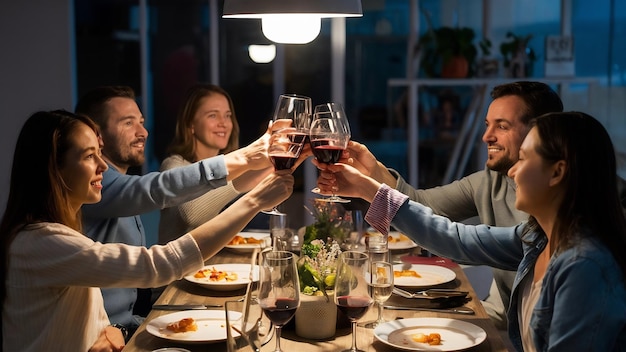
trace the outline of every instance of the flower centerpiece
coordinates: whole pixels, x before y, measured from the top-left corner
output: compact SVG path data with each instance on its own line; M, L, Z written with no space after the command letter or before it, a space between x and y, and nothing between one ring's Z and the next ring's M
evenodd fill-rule
M337 260L341 252L340 243L350 231L350 226L344 219L345 209L339 204L313 200L313 210L309 210L316 220L312 225L306 226L301 249L301 254L297 264L301 291L301 304L295 315L296 334L304 338L317 339L324 339L335 335L336 324L328 324L327 321L337 321L337 308L327 292L333 289L335 281ZM316 329L311 329L311 323L317 320L321 323L316 325Z
M334 239L327 243L320 239L315 239L308 243L303 243L301 250L301 256L298 262L298 272L300 280L300 286L303 294L313 296L325 296L328 301L327 290L331 290L334 286L336 270L336 261L341 251L339 244Z

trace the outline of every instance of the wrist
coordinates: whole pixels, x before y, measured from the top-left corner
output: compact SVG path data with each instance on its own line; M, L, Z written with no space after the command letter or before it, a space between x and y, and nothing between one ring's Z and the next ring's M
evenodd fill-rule
M129 332L127 328L123 325L119 324L111 324L110 327L116 328L120 330L124 338L125 341L128 337Z

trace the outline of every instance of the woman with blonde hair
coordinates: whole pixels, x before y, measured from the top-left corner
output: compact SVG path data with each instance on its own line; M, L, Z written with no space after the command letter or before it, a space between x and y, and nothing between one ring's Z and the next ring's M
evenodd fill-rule
M187 91L186 97L177 117L175 136L168 149L169 156L161 163L161 171L190 164L202 159L228 153L239 148L238 142L239 128L232 100L227 92L219 86L208 84L197 84ZM183 233L216 216L227 205L243 193L247 192L266 176L274 170L270 167L263 170L250 171L231 181L225 186L212 190L193 200L177 206L163 209L160 214L159 235L159 243L165 243L173 238L174 234Z

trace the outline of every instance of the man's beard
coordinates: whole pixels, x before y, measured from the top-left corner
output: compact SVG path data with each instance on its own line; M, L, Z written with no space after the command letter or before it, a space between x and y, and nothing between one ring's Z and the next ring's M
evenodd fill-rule
M144 164L145 160L145 152L139 153L132 153L128 152L123 155L120 152L116 151L112 153L106 153L109 155L109 159L115 164L119 166L134 167L140 167Z
M503 157L498 160L488 160L487 163L487 167L492 170L502 174L507 175L509 169L516 163L507 157ZM489 162L491 161L492 163Z

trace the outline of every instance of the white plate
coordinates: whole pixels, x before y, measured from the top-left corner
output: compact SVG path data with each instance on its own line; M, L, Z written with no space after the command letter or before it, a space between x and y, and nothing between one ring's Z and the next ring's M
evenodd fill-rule
M402 250L416 248L417 244L416 243L409 239L407 240L402 240L395 242L388 242L388 248L391 250ZM395 239L399 239L401 234L400 232L395 231L391 231L390 230L389 235Z
M184 277L185 280L216 291L230 291L245 288L250 281L249 279L251 266L250 264L217 264L213 265L207 265L202 268L211 270L213 268L218 271L223 271L229 273L237 273L237 280L231 281L211 281L207 278L197 278L193 276L197 271ZM255 264L253 274L253 282L257 282L259 279L259 266Z
M427 287L434 286L450 282L456 278L456 274L450 269L437 265L415 264L397 264L393 266L394 271L412 270L422 277L394 277L394 285L404 287Z
M464 321L444 318L408 318L387 322L377 326L374 330L375 337L380 341L386 344L399 349L409 351L454 351L466 349L481 344L486 338L486 332L478 326ZM441 344L437 345L431 345L416 342L410 337L418 333L422 333L427 335L431 333L438 333L441 337Z
M270 233L264 232L240 232L238 235L245 238L250 238L250 237L263 241L259 244L248 244L226 245L225 247L232 251L240 253L250 253L256 248L265 248L271 246L271 240Z
M187 310L164 315L156 318L152 320L147 324L146 329L149 333L157 337L169 340L186 343L202 343L223 341L226 340L226 327L225 314L224 310ZM167 329L167 325L181 320L187 318L193 318L198 326L197 331L184 332L176 333ZM236 312L230 312L229 317L232 315L234 319L240 319L242 313ZM234 330L232 336L239 336Z
M405 240L394 242L388 242L388 250L404 250L418 247L416 243L409 239L410 240ZM390 231L388 235L394 238L400 238L400 232L396 231ZM376 233L380 235L378 231L370 228L365 232L372 233ZM365 235L361 240L361 244L365 245Z

